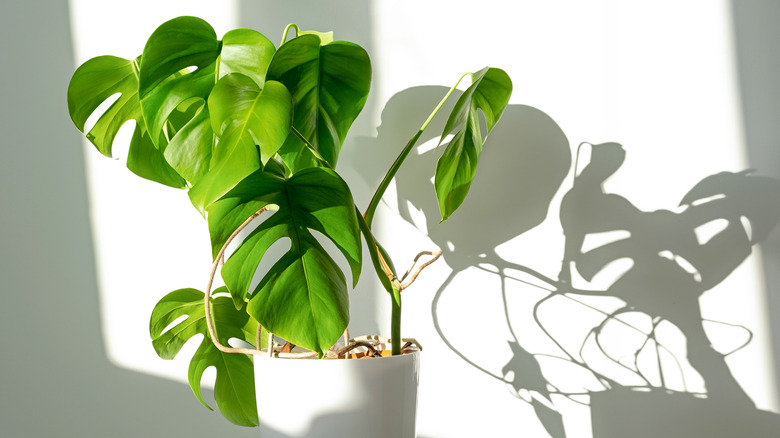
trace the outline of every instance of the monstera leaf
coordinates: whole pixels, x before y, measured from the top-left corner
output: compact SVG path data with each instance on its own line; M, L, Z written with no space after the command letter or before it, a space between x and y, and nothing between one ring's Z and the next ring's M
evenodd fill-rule
M495 68L486 68L472 75L472 84L463 94L457 102L445 126L442 139L452 134L452 139L438 162L435 175L435 185L442 221L447 219L464 201L476 172L479 157L485 140L500 118L508 103L512 88L511 80L503 70ZM483 136L480 125L479 110L484 116L487 131Z
M127 161L128 168L139 176L173 187L182 188L187 184L165 160L162 153L151 144L142 115L138 94L138 60L129 60L112 56L100 56L89 60L80 66L74 73L68 88L68 108L73 122L80 131L84 132L87 120L99 106L115 95L120 95L97 119L94 125L86 134L87 139L105 156L111 157L115 137L124 123L133 120L137 123L129 147Z
M144 49L139 76L139 92L144 115L153 141L157 147L165 151L165 156L169 163L193 185L197 185L210 169L215 139L210 118L210 108L204 104L215 85L217 77L231 73L240 73L251 79L257 88L264 87L266 71L275 51L273 44L263 34L247 29L238 29L228 32L220 42L210 25L201 19L193 17L178 17L163 24L151 35ZM199 111L174 135L169 135L169 126L175 115L175 110L183 105L192 106L193 101L199 102ZM237 176L239 180L258 167L253 165L251 170Z
M268 68L276 50L272 42L259 32L244 28L240 28L229 31L223 36L220 56L219 77L232 73L238 73L248 76L260 87L264 85Z
M193 17L178 17L159 26L148 39L142 55L139 74L139 95L145 120L152 140L161 149L166 137L163 129L171 113L184 102L193 99L205 100L214 85L218 58L220 53L220 44L212 27L203 20Z
M356 44L340 41L334 41L323 45L319 36L314 34L304 34L283 44L277 51L268 69L268 78L282 82L290 91L294 101L294 118L293 125L314 147L323 158L334 168L343 142L350 127L364 106L369 92L371 76L370 60L365 50ZM280 153L287 166L294 172L299 169L316 165L316 160L297 136L290 134Z
M129 120L136 120L136 129L128 153L128 168L143 177L178 188L193 187L207 172L211 162L215 138L206 101L219 76L238 72L251 78L259 87L263 87L267 70L275 51L273 44L263 34L247 29L237 29L226 33L220 42L210 24L198 18L185 16L173 19L159 26L146 43L142 56L133 61L110 56L96 57L86 62L75 72L68 90L68 104L73 122L83 132L86 121L101 103L118 93L119 97L99 118L86 137L105 155L111 156L114 139L120 127Z
M212 408L202 399L201 388L201 381L204 371L211 366L216 367L216 380L214 388L216 404L220 411L229 421L242 426L258 426L258 421L254 385L254 372L251 358L244 354L224 353L216 348L209 337L205 317L204 294L196 289L180 289L170 293L160 300L153 310L150 322L150 332L155 350L162 359L174 359L186 342L196 335L203 335L203 340L192 358L189 368L189 383L198 400L207 407ZM236 310L229 297L222 296L213 298L212 310L221 343L227 345L229 339L236 338L254 344L257 337L257 323L242 309ZM183 316L187 318L171 327L167 327Z
M276 206L278 210L260 224L240 245L223 266L222 275L230 292L239 304L249 298L248 311L265 329L293 343L323 355L343 333L349 320L349 300L345 275L315 237L312 231L319 233L332 241L350 265L354 287L360 274L362 246L354 202L346 184L334 171L324 168L309 168L296 173L288 179L265 171L256 171L208 209L208 219L213 251L218 252L230 234L251 214L266 206ZM249 285L261 260L270 246L284 237L290 240L290 248L270 269L249 297Z
M253 80L247 76L237 73L233 73L223 77L215 87L208 101L211 115L210 119L214 130L219 133L219 140L212 157L210 169L200 182L193 187L189 194L193 205L203 212L205 208L230 190L240 181L266 163L282 145L290 130L292 103L289 92L283 85L275 81L267 81L262 91Z

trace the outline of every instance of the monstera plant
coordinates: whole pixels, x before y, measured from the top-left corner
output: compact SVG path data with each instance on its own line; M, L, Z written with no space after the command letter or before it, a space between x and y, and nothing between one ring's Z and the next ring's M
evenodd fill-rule
M130 120L136 124L127 154L127 167L138 176L187 192L191 203L206 218L214 263L211 278L219 271L225 284L211 293L211 280L205 292L189 288L173 291L160 300L151 315L150 332L156 352L165 359L173 358L192 336L205 335L190 364L189 380L194 393L205 406L199 387L204 369L216 367L215 400L221 412L233 423L250 426L257 424L251 354L267 346L268 332L321 358L333 355L332 348L349 324L349 291L361 274L363 239L367 244L371 265L392 303L391 340L393 354L400 354L401 292L413 279L403 281L371 231L375 211L387 187L441 105L435 108L414 137L401 150L363 214L355 204L347 184L335 169L340 151L351 126L366 102L371 82L371 63L365 50L354 43L332 40L332 34L299 30L297 26L288 25L278 48L261 33L248 29L234 29L219 39L209 23L194 17L178 17L163 24L153 32L139 57L130 60L107 55L89 59L74 72L68 91L68 107L74 124L102 154L110 157L118 129ZM449 138L435 170L435 188L443 221L465 200L485 140L500 118L511 93L511 80L501 69L488 68L461 76L472 79L450 115L441 138ZM255 285L253 277L270 246L286 238L290 247ZM353 284L316 237L318 233L330 241L346 260ZM233 348L227 342L232 339L241 339L255 348ZM237 233L253 221L260 224L245 235ZM85 123L101 107L93 126L85 131ZM227 257L226 249L232 241L235 247ZM449 98L457 83L443 99Z

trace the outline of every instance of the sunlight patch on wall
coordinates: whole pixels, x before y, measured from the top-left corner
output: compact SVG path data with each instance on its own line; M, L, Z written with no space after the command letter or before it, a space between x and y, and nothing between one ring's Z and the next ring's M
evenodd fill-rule
M170 361L161 360L153 350L149 333L149 317L156 302L168 292L185 287L204 289L210 267L210 250L205 221L190 204L184 192L141 179L130 172L124 163L134 123L130 122L123 126L115 141L114 160L104 158L88 141L84 141L91 218L100 297L101 321L107 357L118 366L144 373L186 381L188 360L200 339L191 340L177 359ZM216 2L201 0L110 2L95 0L70 0L70 18L76 66L95 56L110 55L131 59L141 54L147 38L163 22L180 15L190 15L204 18L215 28L218 37L238 24L238 2L234 0Z

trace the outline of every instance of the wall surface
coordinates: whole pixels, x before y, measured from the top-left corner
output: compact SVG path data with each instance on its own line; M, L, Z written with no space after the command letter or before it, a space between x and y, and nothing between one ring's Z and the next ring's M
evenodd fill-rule
M2 38L2 97L0 127L3 157L0 161L0 196L3 206L0 216L0 257L3 281L0 320L2 360L0 364L0 436L12 438L57 437L221 436L226 431L226 421L202 408L182 384L120 369L109 362L103 342L81 139L68 117L66 95L68 81L75 68L66 1L31 2L16 0L0 4L0 34ZM234 428L231 436L253 436L253 431Z
M287 22L318 30L335 29L337 37L359 42L374 59L373 96L345 148L339 169L356 185L356 201L364 203L388 161L460 73L487 65L505 67L515 83L515 93L500 129L490 138L472 194L462 210L440 228L435 214L417 213L431 202L428 176L434 151L422 148L382 208L382 233L400 266L420 250L439 247L446 253L406 295L404 334L424 342L418 425L420 438L449 438L485 435L564 438L647 436L776 436L780 431L777 378L780 373L780 232L774 228L779 205L775 182L759 176L779 178L780 59L775 52L780 6L773 2L658 2L644 10L606 1L485 2L479 11L464 2L238 2L238 25L267 30L274 42ZM251 436L257 431L235 427L200 406L184 383L166 378L175 371L135 371L114 352L107 328L105 290L99 290L100 242L94 242L91 210L99 207L88 190L83 141L68 118L64 91L76 64L67 1L0 3L2 79L0 186L0 297L0 351L0 437ZM354 295L354 330L389 333L386 303L371 283L361 284ZM617 249L597 260L568 244L580 235L629 230L631 237L580 243ZM681 208L679 202L700 181L698 196L726 194ZM128 321L128 334L144 343L146 315ZM575 192L572 183L579 142L622 143L582 149ZM699 224L721 219L720 234L694 235ZM632 261L585 281L615 258ZM757 176L707 176L755 167ZM743 215L758 246L744 239ZM433 139L444 123L438 119L427 139ZM126 174L119 162L100 163ZM575 268L569 279L563 258Z

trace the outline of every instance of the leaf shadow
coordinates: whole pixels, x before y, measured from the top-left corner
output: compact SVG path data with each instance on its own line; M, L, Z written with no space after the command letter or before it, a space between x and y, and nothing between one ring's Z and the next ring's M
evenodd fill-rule
M699 433L727 436L719 428L718 413L725 410L737 418L761 417L761 424L772 427L777 418L758 409L729 369L725 357L744 347L753 335L739 325L707 320L702 314L698 298L724 280L752 254L752 246L764 240L780 220L780 181L746 172L721 172L702 179L668 210L642 211L622 195L605 192L603 183L622 166L626 152L620 143L586 144L592 154L560 202L560 224L563 232L562 263L557 279L541 273L539 268L516 263L496 253L496 247L542 224L573 163L567 136L550 117L535 108L511 104L489 141L469 196L459 211L441 225L431 213L421 219L418 211L437 212L436 202L429 176L435 165L434 149L424 146L402 167L397 179L397 210L404 219L424 231L441 250L452 271L436 292L431 305L434 328L446 346L469 365L504 384L513 396L532 406L541 424L552 438L566 438L563 416L556 403L562 398L590 407L595 436L624 436L631 427L611 430L607 425L635 424L674 412L673 406L691 409L712 422L698 425ZM503 308L494 310L504 319L512 337L507 344L511 357L503 366L474 359L461 350L441 322L440 303L459 274L475 266L501 278ZM383 112L377 139L360 139L361 153L373 155L371 160L361 159L361 175L371 187L376 185L386 169L366 167L362 163L390 162L398 150L387 150L385 145L402 145L414 133L401 130L428 116L425 112L447 91L442 87L415 87L393 95ZM542 353L525 347L528 334L517 335L512 328L518 317L508 302L508 281L526 283L544 295L533 307L532 317L542 336L555 346L556 354ZM600 318L600 322L581 329L580 345L568 345L554 328L570 322L543 318L542 308L565 302ZM589 375L589 388L575 392L551 380L543 362L547 356ZM748 332L746 343L726 353L714 349L711 335L703 329L707 323L735 327ZM615 355L608 334L616 326L641 338L626 360ZM631 261L606 285L592 286L591 281L618 260ZM628 234L590 249L583 247L587 236L618 231ZM683 350L674 348L663 333L668 325L682 336ZM435 121L419 143L434 140L440 131ZM703 392L695 389L686 372L702 380ZM638 327L631 318L642 314L650 328ZM647 369L646 357L656 357L657 369ZM622 405L621 415L602 407ZM610 299L609 305L600 305L598 299ZM716 223L714 231L701 232ZM682 384L671 383L676 376ZM649 399L648 409L640 408Z

